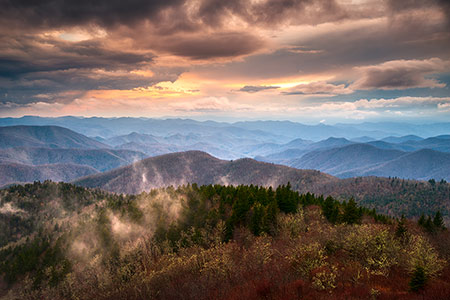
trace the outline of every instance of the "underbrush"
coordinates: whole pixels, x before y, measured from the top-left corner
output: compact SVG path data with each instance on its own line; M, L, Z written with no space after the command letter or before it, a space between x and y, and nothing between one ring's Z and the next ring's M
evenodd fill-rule
M400 222L357 206L351 199L345 203L308 194L300 195L284 185L275 190L251 186L192 186L156 190L136 196L106 199L87 214L80 214L76 222L51 234L47 232L45 247L40 247L35 259L37 263L25 272L16 272L14 280L10 282L8 299L247 299L423 299L445 299L450 293L450 269L447 263L450 238L447 230L429 233L411 221L402 220L402 230L398 229ZM423 282L417 279L419 288L412 290L411 283L417 269L423 270ZM20 256L21 247L16 251L2 252L5 260ZM42 259L52 253L58 258L45 265ZM14 266L5 261L2 270L11 270ZM41 273L38 283L35 277Z

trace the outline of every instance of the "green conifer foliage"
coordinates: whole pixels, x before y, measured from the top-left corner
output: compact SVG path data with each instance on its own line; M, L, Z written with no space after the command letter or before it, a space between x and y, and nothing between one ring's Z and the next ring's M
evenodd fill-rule
M358 208L354 199L352 197L346 205L345 205L343 217L343 222L348 224L352 224L359 223L361 219L361 212Z
M409 283L409 284L411 291L416 292L420 292L418 291L423 290L426 284L427 280L425 272L423 268L424 267L417 266L413 274Z
M401 218L398 222L395 233L395 236L401 241L402 245L406 245L408 241L409 236L408 231L406 225L406 220L403 214Z
M335 202L335 200L330 196L328 196L325 200L322 206L323 212L323 214L328 221L334 224L335 223L337 222L339 214L339 209Z
M421 214L421 215L418 221L418 225L423 226L424 226L425 222L425 218L424 214Z
M445 229L445 227L442 215L441 215L440 211L437 211L433 219L433 223L434 227L438 230L441 229Z
M431 233L432 232L434 232L434 225L432 220L430 216L429 215L425 222L423 226L425 230Z

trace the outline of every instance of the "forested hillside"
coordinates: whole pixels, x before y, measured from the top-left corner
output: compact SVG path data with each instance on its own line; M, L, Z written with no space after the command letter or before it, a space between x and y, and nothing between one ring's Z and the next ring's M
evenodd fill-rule
M310 194L300 194L292 190L289 184L274 189L254 186L191 185L159 189L137 195L116 195L66 184L47 182L7 188L0 191L0 212L2 231L0 250L1 296L6 299L300 299L443 299L450 294L450 270L447 263L450 258L450 237L438 212L419 225L411 220L390 218L359 206L350 198L343 202Z
M238 185L243 184L249 184L277 187L282 184L286 184L290 181L295 189L305 189L320 183L337 180L335 177L313 170L301 170L275 164L259 162L248 158L230 161L218 159L204 152L196 151L188 151L184 152L173 153L145 159L128 166L76 180L74 183L81 186L99 188L112 192L134 194L154 188L170 186L177 186L190 183L197 183L201 185L212 184Z
M25 147L37 147L60 148L91 149L109 148L108 146L66 128L55 126L7 126L5 127L0 127L0 148Z
M49 180L58 181L71 181L77 178L123 166L147 157L144 153L138 151L109 149L109 146L63 127L53 126L11 126L7 127L0 127L0 187L10 184Z
M367 177L356 177L330 182L315 186L310 192L319 194L330 195L341 200L353 197L361 205L371 208L375 208L380 212L393 216L399 217L403 214L408 217L417 219L422 214L430 214L435 211L439 210L443 213L447 223L450 221L450 184L443 180L438 181L432 180L426 181L406 180L397 178Z
M45 180L47 179L55 181L69 181L73 179L93 174L98 172L97 170L89 166L83 165L59 163L55 164L41 165L36 166L13 163L0 163L0 187L6 186L12 184L32 182L38 180Z
M183 184L196 183L203 185L211 184L256 185L276 187L283 184L291 183L293 189L301 193L311 193L329 195L342 200L354 197L357 202L392 216L399 217L403 214L408 217L419 218L422 213L429 214L440 209L446 222L450 222L450 185L444 180L437 182L433 180L428 181L406 180L395 178L369 177L360 177L344 179L340 179L315 170L301 170L280 165L265 163L249 159L242 159L231 161L220 160L203 152L195 151L187 151L148 158L131 165L106 172L85 177L75 181L75 184L87 187L99 188L113 192L135 194L145 191L149 191L153 188L164 187L172 185L176 187Z

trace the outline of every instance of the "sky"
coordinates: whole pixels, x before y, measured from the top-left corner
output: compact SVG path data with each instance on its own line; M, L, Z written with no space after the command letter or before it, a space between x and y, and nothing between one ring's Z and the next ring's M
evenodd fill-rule
M446 0L207 0L39 0L0 0L0 117L19 117L25 115L50 116L157 117L186 117L203 120L250 120L255 119L288 120L311 123L378 121L433 122L450 121L450 1Z

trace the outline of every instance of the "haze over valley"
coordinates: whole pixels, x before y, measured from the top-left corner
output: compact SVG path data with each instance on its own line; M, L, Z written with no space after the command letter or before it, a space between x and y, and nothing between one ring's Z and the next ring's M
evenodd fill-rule
M399 124L390 131L372 130L366 124L326 125L304 125L300 123L267 121L232 123L206 121L202 122L186 119L157 119L49 118L28 117L17 119L0 119L0 125L11 124L0 128L0 165L5 171L0 179L0 185L39 180L71 181L83 176L107 171L134 163L146 158L172 153L197 150L223 160L235 160L244 158L302 169L317 170L341 178L365 176L394 177L419 180L450 180L450 135L428 136L428 129L439 126L444 134L450 123L419 125ZM176 180L167 179L147 188L175 184ZM401 135L404 131L395 130L409 126L414 135ZM107 127L118 130L120 134L112 136ZM195 182L187 177L179 183ZM89 133L98 135L88 137Z

